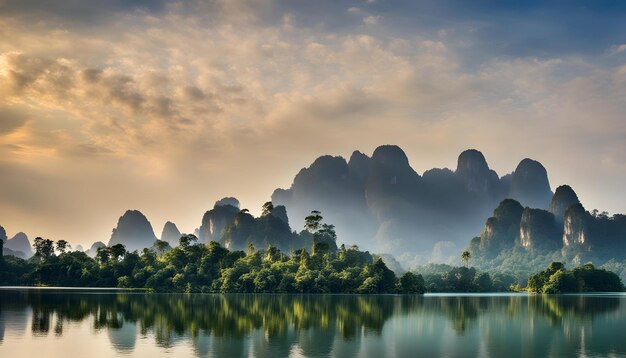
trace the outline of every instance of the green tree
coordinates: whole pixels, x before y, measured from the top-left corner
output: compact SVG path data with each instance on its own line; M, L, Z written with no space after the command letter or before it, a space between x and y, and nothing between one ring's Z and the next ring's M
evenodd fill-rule
M475 275L472 283L475 288L477 292L489 292L493 291L493 283L489 274L484 272L483 273L477 274Z
M467 267L469 266L469 261L471 257L471 253L467 250L463 252L461 256L461 261L462 261L464 266Z
M282 255L279 249L270 245L267 250L266 257L265 255L265 260L271 262L279 261Z
M578 287L577 284L576 279L572 273L564 269L560 269L550 276L547 283L543 286L541 292L548 294L555 294L567 292L576 292Z
M106 264L109 260L111 255L109 247L104 246L106 247L99 247L97 248L95 257L98 262L102 265Z
M305 221L304 228L312 234L315 235L320 228L323 217L321 216L321 212L317 210L313 210L309 216L305 217Z
M272 202L271 201L267 201L269 202L264 203L262 207L262 216L266 216L271 214L274 209L274 206Z
M66 240L58 240L56 243L56 249L62 254L64 254L66 251L67 250L72 248Z
M336 242L337 240L337 236L334 225L323 223L317 234L317 242L327 244L329 251L333 252L333 253L337 251L337 246Z
M601 269L596 269L590 262L584 265L568 271L562 263L558 262L552 262L545 270L533 275L529 277L526 289L531 292L555 294L555 293L578 292L616 292L623 291L624 287L618 275L612 272Z
M35 250L35 255L39 257L44 260L48 259L54 255L54 242L48 239L44 239L40 237L36 237L34 241L33 246Z
M393 293L396 287L396 277L392 270L388 269L381 258L377 258L375 262L365 267L363 271L363 275L365 278L362 285L356 290L360 293Z
M425 291L424 280L421 275L416 275L409 271L404 274L399 280L398 291L399 293L408 294L423 294Z
M191 234L185 234L181 236L179 240L179 244L182 249L188 248L190 246L195 244L198 240L198 239L195 235Z
M125 256L126 252L125 246L122 244L115 244L109 248L110 254L110 258L116 261L119 261Z
M155 243L155 247L157 251L157 252L160 256L164 254L167 249L168 249L169 245L166 241L161 240L157 240Z

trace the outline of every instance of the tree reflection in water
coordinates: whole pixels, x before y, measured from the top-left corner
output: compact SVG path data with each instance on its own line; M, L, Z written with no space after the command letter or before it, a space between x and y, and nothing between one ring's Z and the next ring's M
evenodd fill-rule
M0 296L0 346L6 329L4 316L11 312L31 310L31 332L33 336L53 334L61 337L70 322L90 321L95 332L105 331L117 352L129 352L134 349L138 336L153 336L158 347L169 348L181 344L191 344L197 356L247 356L251 350L258 357L287 356L295 350L304 356L357 355L365 348L385 353L385 344L380 336L394 334L384 339L399 342L394 348L397 354L458 354L445 347L445 340L463 339L469 352L485 343L492 355L506 354L507 350L517 349L530 355L554 351L554 336L575 348L563 348L565 354L585 344L579 333L593 324L594 316L619 310L621 296L592 297L584 296L436 296L280 295L227 295L59 292L31 290L10 291L4 289ZM626 351L625 343L612 340L609 333L602 342L609 351ZM407 322L400 330L384 325L389 321ZM619 323L623 332L626 325L623 314ZM455 333L449 337L444 334L448 329ZM600 346L593 349L603 352L605 348Z

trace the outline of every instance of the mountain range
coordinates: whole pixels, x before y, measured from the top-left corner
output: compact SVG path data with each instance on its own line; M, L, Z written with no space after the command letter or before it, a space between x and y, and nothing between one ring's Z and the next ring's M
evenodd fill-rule
M406 259L416 255L429 259L442 253L456 256L467 243L469 233L479 232L495 206L506 198L512 198L526 206L547 210L553 194L551 190L546 169L537 161L523 158L512 173L500 177L488 164L482 153L475 149L466 150L459 155L456 169L434 168L419 175L409 164L408 158L402 149L394 145L384 145L377 148L370 157L358 151L354 152L348 161L339 156L323 156L318 158L308 167L304 168L296 175L290 189L275 189L271 201L277 205L284 205L294 226L301 227L305 216L312 210L320 210L328 221L336 225L338 235L344 242L355 243L380 252L390 253Z
M203 216L199 226L194 232L200 242L218 241L230 248L242 249L248 241L260 245L274 244L281 248L294 248L300 239L293 235L293 230L303 229L304 219L312 210L320 210L327 223L334 224L341 243L358 245L366 249L392 254L405 260L420 256L425 260L455 258L466 245L471 234L479 232L495 206L506 198L513 198L525 206L547 210L553 197L546 170L539 162L529 159L522 160L513 172L501 177L491 169L482 153L474 149L466 150L459 155L456 169L431 169L419 175L409 164L409 160L402 149L393 145L384 145L377 148L370 157L356 150L347 161L343 157L324 155L296 174L290 189L275 189L271 197L274 209L269 219L256 218L240 209L240 203L236 198L230 197L219 200ZM149 221L139 211L128 211L120 219L108 244L125 243L131 249L151 246L156 237ZM160 239L176 246L180 232L174 223L167 222Z
M562 185L552 192L547 171L540 162L527 158L520 161L513 172L501 176L490 168L483 154L475 149L466 150L458 156L456 169L434 168L419 174L411 167L404 151L396 145L384 145L375 149L371 156L355 150L348 160L340 156L323 155L297 173L288 189L276 189L271 196L272 209L257 218L241 208L238 199L229 197L216 201L213 207L205 212L194 232L201 244L216 240L229 249L245 250L250 243L258 247L275 246L284 251L311 247L311 235L306 231L301 231L304 226L304 218L314 210L320 210L326 224L334 224L339 244L356 245L373 252L391 254L404 263L423 263L433 261L457 261L461 251L468 249L476 260L487 263L513 249L536 253L557 252L574 261L592 257L622 257L626 247L626 216L620 215L609 217L603 213L587 212L570 186ZM157 239L152 225L139 210L128 210L119 219L108 242L108 247L120 243L130 251L153 247ZM0 235L5 243L5 253L20 252L27 257L32 255L27 236L21 232L9 240L1 226ZM174 247L182 234L175 223L167 221L159 238ZM87 251L91 256L105 243L97 242Z

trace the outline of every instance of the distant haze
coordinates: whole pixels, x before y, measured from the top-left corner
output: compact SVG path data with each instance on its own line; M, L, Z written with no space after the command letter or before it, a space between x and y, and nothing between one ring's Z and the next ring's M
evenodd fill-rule
M289 188L295 175L324 153L349 158L355 148L370 156L380 144L400 145L418 175L431 168L456 168L458 154L469 148L479 149L499 176L512 172L524 157L540 161L547 170L552 190L563 183L572 186L585 208L625 213L626 139L626 5L595 1L582 6L565 2L538 4L494 4L457 1L232 1L180 2L158 1L34 1L6 0L0 2L0 222L10 238L20 231L89 248L94 241L108 242L119 218L129 209L141 210L159 235L168 220L188 234L201 225L202 216L221 197L234 196L255 215L276 188ZM468 240L480 232L467 232Z

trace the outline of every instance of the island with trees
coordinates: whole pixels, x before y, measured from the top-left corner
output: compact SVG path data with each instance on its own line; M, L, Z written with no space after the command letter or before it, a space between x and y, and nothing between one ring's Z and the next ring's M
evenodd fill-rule
M591 262L571 270L567 270L562 262L553 262L544 270L529 277L528 281L527 290L530 292L552 294L582 292L619 292L624 291L624 287L618 275L612 272L602 269L596 269Z

